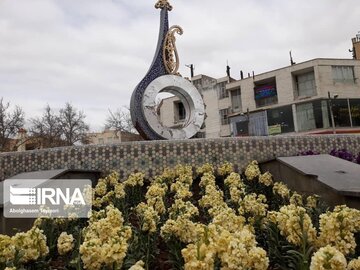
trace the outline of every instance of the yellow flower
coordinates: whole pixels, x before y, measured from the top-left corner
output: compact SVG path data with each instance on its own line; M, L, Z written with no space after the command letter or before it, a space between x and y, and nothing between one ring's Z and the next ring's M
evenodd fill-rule
M157 181L161 180L161 182L171 182L176 178L176 174L175 170L169 168L165 168L161 176L157 179L156 179Z
M212 245L205 245L207 244L200 242L195 243L197 244L190 244L185 248L181 251L183 257L185 262L184 267L185 270L213 270L214 268L214 261L216 253Z
M164 198L168 188L166 184L162 184L155 182L153 182L148 189L148 190L145 196L147 201L148 205L153 207L155 211L159 214L163 214L166 212L165 205L163 199Z
M115 171L114 171L109 174L109 175L105 177L104 181L110 186L115 186L119 181L119 173Z
M83 190L84 198L84 199L86 203L86 204L91 205L94 198L94 193L91 185L86 185Z
M215 180L215 176L211 173L205 172L207 173L204 173L199 184L201 188L202 186L203 188L212 185L210 186L214 186L216 185Z
M191 186L193 182L193 178L192 174L181 174L176 178L176 182L179 182L185 185ZM189 171L188 173L190 173Z
M245 196L244 199L240 200L239 205L240 205L239 209L239 213L243 215L246 214L250 214L251 216L258 217L262 217L266 216L268 206L266 203L266 197L262 194L256 195L258 194L253 193Z
M327 212L321 215L320 216L320 234L318 240L318 244L321 248L321 246L331 245L344 254L347 255L354 252L356 247L356 243L354 234L360 230L360 211L358 210L349 208L345 206L336 206L333 212Z
M207 163L203 165L202 166L197 168L196 172L198 173L196 174L202 175L206 173L213 174L214 172L214 167L209 163Z
M265 250L256 246L257 244L255 239L255 235L251 232L249 228L245 227L243 229L234 233L230 233L226 230L222 231L219 237L216 241L217 248L222 267L221 269L232 270L244 269L262 270L266 270L269 265L269 260Z
M166 185L157 183L152 183L154 184L151 184L146 193L145 198L147 199L155 197L164 197L168 188L167 187Z
M125 187L123 183L117 183L116 185L115 183L114 190L115 196L117 199L121 199L125 197L126 193L125 195Z
M267 172L263 174L260 174L259 178L259 182L265 185L266 186L271 186L273 184L272 177L271 173Z
M242 188L243 186L243 184L240 175L237 173L232 172L224 181L224 184L229 187L235 187Z
M189 219L198 215L200 213L199 212L196 206L191 203L190 201L184 202L184 201L180 199L176 199L174 203L172 205L169 210L169 218L171 219L175 219L180 216L184 218L185 218Z
M115 195L115 192L112 190L108 192L103 196L101 198L101 204L104 205L113 204L113 199Z
M175 171L176 177L178 177L182 175L193 176L193 171L192 166L187 165L183 165L179 164L175 167Z
M99 196L104 196L107 192L107 185L105 181L99 181L96 186L95 189L95 194Z
M0 235L0 264L12 261L15 257L15 251L16 253L15 247L11 238L11 237L4 235Z
M216 214L213 215L213 219L212 224L217 225L217 226L230 232L235 232L240 230L244 227L245 221L245 217L236 215L235 210L232 209L228 207L222 207L220 208L215 208L215 209L220 211L216 211Z
M245 186L241 179L240 175L236 173L232 172L225 180L224 183L229 189L232 202L237 203L238 203L241 197L245 192Z
M348 265L347 270L359 270L360 268L360 257L356 258L358 259L354 259L350 261Z
M214 185L208 184L205 189L205 194L199 201L199 205L204 208L207 208L216 207L223 204L224 203L223 198L223 192L220 190Z
M102 205L102 199L100 197L96 198L93 202L93 207L100 208Z
M326 246L326 247L321 248L315 253L311 259L311 261L310 270L323 270L327 269L332 270L345 270L347 265L347 262L345 256L339 251L335 248L330 246Z
M74 248L74 238L72 234L68 235L67 232L62 232L59 237L57 243L57 245L58 251L60 255L64 255L69 252Z
M125 258L128 246L128 241L132 236L131 228L123 225L124 220L120 211L112 206L107 206L106 211L102 211L98 214L93 215L89 221L89 226L84 229L84 242L81 244L80 249L81 258L84 264L84 269L95 270L100 270L103 266L112 267L116 264L116 267L121 268L124 257Z
M190 190L190 186L189 184L185 184L179 181L174 182L176 183L171 184L171 186L170 188L171 192L175 192L175 198L178 199L184 199L189 198L193 195L191 191Z
M202 224L192 222L192 221L186 218L182 217L178 217L176 220L170 219L169 218L161 228L161 231L160 235L161 235L163 239L167 240L171 238L173 236L180 240L181 242L186 243L192 243L198 239L199 235L202 230Z
M281 207L279 212L269 212L269 215L275 217L277 225L280 231L281 235L285 236L288 241L293 244L298 246L302 245L304 237L307 237L308 242L313 243L316 238L316 231L312 223L311 219L304 208L292 204L285 206Z
M18 233L11 238L15 246L16 250L21 251L21 255L20 262L26 263L31 261L35 261L38 259L47 255L49 251L49 249L46 244L46 237L43 233L43 231L36 227L34 227L29 230L30 231Z
M128 270L145 270L144 267L145 264L144 263L141 259L140 261L136 262L136 264L130 267Z
M260 169L258 165L258 162L254 160L248 165L245 171L245 176L246 174L247 179L251 181L252 180L259 176L261 174Z
M284 184L280 182L275 182L277 183L274 183L273 189L273 193L276 194L280 195L283 199L288 198L290 193L290 192L287 186Z
M308 196L306 200L306 207L311 208L316 208L317 206L318 201L319 197L320 196L314 195L310 196Z
M218 172L219 175L224 176L228 175L233 172L233 164L228 162L227 160L226 162L219 167Z
M134 173L130 175L126 181L124 181L124 185L134 187L138 185L139 186L143 186L144 184L144 179L145 175L142 173Z
M298 206L302 206L303 204L303 197L299 194L296 192L294 192L292 196L290 198L290 204L296 205Z
M151 233L156 232L157 228L157 224L159 223L160 219L157 212L155 211L153 207L148 205L144 203L140 203L136 208L136 211L142 222L141 223L142 227L140 228L144 231L148 231Z

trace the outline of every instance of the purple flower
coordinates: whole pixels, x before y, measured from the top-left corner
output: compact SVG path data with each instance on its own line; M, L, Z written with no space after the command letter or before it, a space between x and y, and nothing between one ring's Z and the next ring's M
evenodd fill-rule
M350 152L349 152L345 149L339 149L341 150L333 149L330 153L330 155L343 159L349 161L353 162L355 160L355 156Z
M321 153L312 150L308 150L306 151L301 152L297 155L299 156L303 156L314 155L318 155Z

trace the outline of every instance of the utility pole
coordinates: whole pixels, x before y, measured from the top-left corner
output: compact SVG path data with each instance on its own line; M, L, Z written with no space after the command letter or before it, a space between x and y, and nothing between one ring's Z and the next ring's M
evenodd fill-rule
M291 49L289 52L290 57L290 61L291 65L295 65L296 64L293 60L292 53Z
M227 60L226 73L228 78L229 76L229 79L231 75L230 71L231 69Z
M194 76L194 70L195 68L193 64L189 64L191 65L184 65L189 68L191 73L191 78L195 77Z
M338 95L334 95L334 98L331 98L330 92L328 92L328 100L330 109L330 113L331 117L332 125L333 134L336 134L335 122L334 119L333 108L333 104L332 99L335 99L339 96Z

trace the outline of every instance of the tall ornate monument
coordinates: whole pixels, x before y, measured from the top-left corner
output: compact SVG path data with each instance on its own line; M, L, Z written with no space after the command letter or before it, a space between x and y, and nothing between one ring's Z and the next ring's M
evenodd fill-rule
M169 28L168 13L173 9L168 0L158 0L154 7L161 10L160 15L160 27L158 43L153 61L149 70L145 76L137 86L132 94L130 107L132 120L135 127L144 138L149 140L180 139L188 139L194 136L201 128L204 121L205 111L203 100L198 91L189 80L182 78L178 72L179 66L179 58L175 43L176 42L175 33L180 35L184 32L181 27L176 25ZM161 123L157 108L156 99L157 95L163 92L170 93L178 97L183 104L186 112L185 124L180 128L174 128L166 127Z

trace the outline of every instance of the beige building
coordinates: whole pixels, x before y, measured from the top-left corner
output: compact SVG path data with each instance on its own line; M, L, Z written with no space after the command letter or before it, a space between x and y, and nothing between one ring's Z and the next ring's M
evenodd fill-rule
M229 118L232 136L260 136L299 132L306 133L333 133L332 124L333 116L337 133L360 133L360 61L348 59L315 59L268 72L227 84L226 88L230 93L232 105L230 111Z
M107 129L102 132L96 133L89 133L88 136L89 144L110 144L123 142L134 141L139 141L143 140L141 136L137 134L126 132L120 132L113 130L112 130Z
M359 60L360 60L360 31L356 36L356 37L352 39L353 47L353 51L352 49L353 54L353 58Z
M228 76L217 79L204 75L197 75L192 78L192 82L199 91L203 98L205 105L206 117L205 122L203 127L196 137L216 138L219 137L227 137L231 136L230 126L228 117L230 105L229 91L225 88L227 84L236 80ZM166 126L174 128L176 127L180 127L185 124L186 112L184 107L180 100L175 96L164 99L161 103L159 113L161 122Z
M216 79L203 75L193 76L192 81L203 97L206 108L206 118L204 127L197 137L212 138L234 136L262 136L282 134L309 133L334 133L332 122L335 122L335 133L360 133L360 61L349 59L316 59L245 78L237 81L229 77ZM162 123L167 126L174 127L179 127L185 123L186 113L183 105L177 97L170 97L162 101L159 112Z

